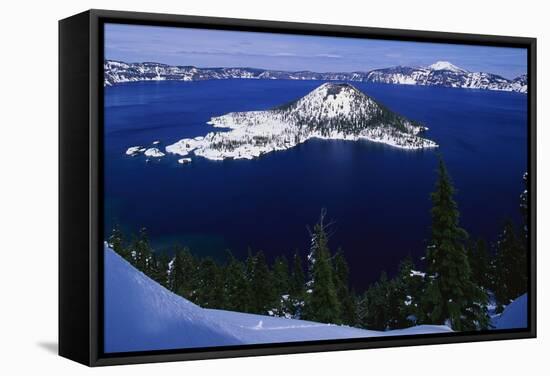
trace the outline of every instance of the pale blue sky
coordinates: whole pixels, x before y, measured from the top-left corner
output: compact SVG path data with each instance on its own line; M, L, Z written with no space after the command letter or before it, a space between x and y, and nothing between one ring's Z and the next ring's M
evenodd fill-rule
M105 58L130 62L152 61L173 65L192 65L200 67L248 67L294 71L305 70L320 72L336 71L341 72L362 71L399 65L412 66L426 66L440 60L445 60L470 71L483 71L498 74L508 78L513 78L527 72L527 49L392 41L261 33L134 25L108 24L105 27Z

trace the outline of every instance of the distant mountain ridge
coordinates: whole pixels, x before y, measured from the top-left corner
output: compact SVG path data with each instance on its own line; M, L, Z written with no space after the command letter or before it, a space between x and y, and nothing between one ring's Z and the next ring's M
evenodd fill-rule
M491 90L527 93L527 76L523 75L511 80L495 74L484 72L469 72L448 62L438 62L427 67L402 67L400 66L369 71L366 82L370 82L392 84L402 84L428 86L439 86L457 88Z
M273 70L243 67L227 68L200 68L192 66L175 66L152 62L132 63L110 60L104 60L104 86L111 86L118 83L144 81L161 81L165 80L192 81L219 79L276 79L299 80L314 80L364 82L410 85L433 86L528 93L527 74L512 79L508 79L493 73L481 72L470 72L446 61L439 61L427 67L416 67L398 66L373 70L364 72L333 72L321 73L309 71L291 71Z

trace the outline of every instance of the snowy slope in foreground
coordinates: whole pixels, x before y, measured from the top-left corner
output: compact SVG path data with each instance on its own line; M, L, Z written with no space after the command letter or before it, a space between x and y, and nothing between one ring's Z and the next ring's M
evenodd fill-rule
M527 294L523 294L506 307L502 314L495 320L495 329L508 329L523 328L527 328L527 307L528 301Z
M105 253L104 316L105 330L104 343L106 352L150 350L189 347L201 347L210 346L214 343L221 345L232 345L242 343L219 325L211 321L204 314L201 308L184 299L170 292L137 270L112 250L106 248Z
M419 326L401 330L382 332L312 322L217 310L204 309L172 293L135 269L130 264L109 248L105 248L105 298L104 302L105 316L105 352L118 352L249 344L369 337L380 336L439 333L452 331L445 326Z

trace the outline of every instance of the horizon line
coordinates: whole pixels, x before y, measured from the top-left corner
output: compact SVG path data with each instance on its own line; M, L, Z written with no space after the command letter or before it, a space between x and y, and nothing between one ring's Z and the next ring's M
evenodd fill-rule
M201 69L250 69L267 71L286 72L292 73L303 72L307 72L323 74L334 73L367 73L378 70L401 67L412 68L419 68L428 69L429 66L396 65L388 66L381 68L376 68L369 70L338 71L327 71L303 70L292 70L276 69L247 66L208 66L186 65L177 65L164 63L156 61L135 61L131 62L115 59L104 58L104 62L111 61L128 64L147 64L147 63L164 65L172 67L189 67ZM461 69L462 69L467 73L488 73L507 79L515 79L524 76L528 76L527 72L518 75L514 77L507 77L500 74L494 73L487 71L472 71L456 66ZM437 60L434 64L438 62L446 62L455 65L449 61L443 60Z

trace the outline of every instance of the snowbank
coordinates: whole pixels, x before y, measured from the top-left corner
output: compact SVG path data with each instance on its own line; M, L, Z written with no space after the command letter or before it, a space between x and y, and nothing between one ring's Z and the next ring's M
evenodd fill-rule
M204 310L188 301L170 292L137 270L112 250L106 248L105 252L104 275L105 280L104 299L104 321L105 325L104 346L106 352L118 352L200 347L205 347L215 345L234 345L242 343L239 339L234 337L218 324L209 320L204 314Z
M419 326L405 329L384 332L367 330L335 325L219 310L204 309L169 291L138 271L121 257L109 248L105 248L105 280L104 305L105 323L104 346L106 352L116 352L205 347L246 344L274 343L331 339L360 338L382 336L439 333L452 331L447 326Z
M523 294L506 307L502 313L495 321L495 329L508 329L527 328L528 324L527 318L528 314L528 310L527 306L528 302L528 294Z

